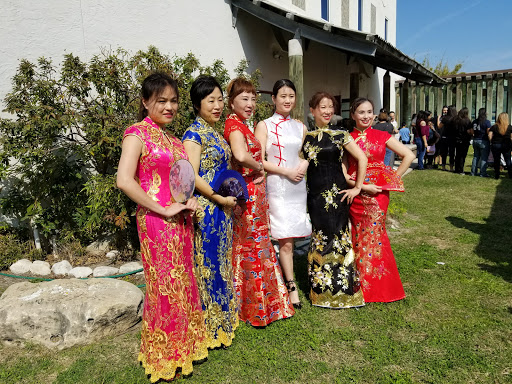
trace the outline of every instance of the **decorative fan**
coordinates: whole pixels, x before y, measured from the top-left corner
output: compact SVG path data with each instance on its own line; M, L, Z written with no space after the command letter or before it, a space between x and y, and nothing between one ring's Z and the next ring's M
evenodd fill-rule
M364 180L364 184L373 184L379 186L384 190L401 192L405 191L402 179L390 166L386 166L382 163L371 163L367 165L366 176ZM356 180L356 172L353 172L351 176L351 180Z
M247 200L249 196L246 183L245 181L239 172L232 170L225 170L216 177L213 183L212 187L215 192L224 197L231 196L235 197L240 200Z
M189 161L185 159L179 159L172 166L170 172L169 180L171 193L174 200L179 203L183 203L192 197L195 187L195 173L193 167Z

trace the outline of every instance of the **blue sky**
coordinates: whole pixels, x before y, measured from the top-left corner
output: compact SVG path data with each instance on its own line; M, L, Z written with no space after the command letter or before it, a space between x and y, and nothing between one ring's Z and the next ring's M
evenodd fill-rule
M442 59L449 64L450 70L457 62L463 62L462 71L468 73L512 68L512 0L397 0L397 27L396 46L403 52L421 62L425 56L429 57L432 67Z

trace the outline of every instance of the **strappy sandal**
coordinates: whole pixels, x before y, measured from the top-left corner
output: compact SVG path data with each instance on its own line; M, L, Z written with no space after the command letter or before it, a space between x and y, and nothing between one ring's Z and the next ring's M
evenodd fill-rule
M295 280L291 279L293 280L287 280L286 279L285 284L289 293L292 292L297 291L296 283ZM302 308L302 304L299 300L299 302L295 303L292 302L293 307L296 309L300 309Z

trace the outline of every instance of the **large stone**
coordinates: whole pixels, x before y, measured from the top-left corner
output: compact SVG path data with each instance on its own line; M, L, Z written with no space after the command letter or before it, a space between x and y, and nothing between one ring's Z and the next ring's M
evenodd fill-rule
M131 262L123 264L120 268L119 271L120 274L132 272L143 268L142 264L138 262Z
M90 276L93 272L93 270L89 267L75 267L68 272L68 276L69 275L76 278L86 278Z
M31 273L35 275L42 276L47 276L51 274L50 264L49 263L44 261L37 260L32 263L30 270Z
M51 269L54 274L58 276L63 276L68 275L69 271L71 271L73 267L72 266L69 261L65 260L61 260L63 261L58 262L53 265Z
M14 274L24 274L29 272L32 265L31 261L27 259L21 259L12 264L9 269Z
M90 279L86 280L68 279L61 279L48 282L34 283L23 282L11 285L0 298L0 340L7 344L21 344L28 342L44 345L49 348L63 349L75 345L87 344L113 335L117 335L131 329L140 322L142 314L143 293L135 286L125 281L110 279Z
M113 250L108 252L107 252L105 256L109 259L113 259L117 258L120 254L121 253L117 250Z
M101 277L110 276L118 274L119 270L118 268L107 266L99 266L94 269L93 274L94 277Z
M103 240L99 240L95 241L87 246L86 249L87 252L94 255L105 255L107 252L110 246L110 239L105 239Z

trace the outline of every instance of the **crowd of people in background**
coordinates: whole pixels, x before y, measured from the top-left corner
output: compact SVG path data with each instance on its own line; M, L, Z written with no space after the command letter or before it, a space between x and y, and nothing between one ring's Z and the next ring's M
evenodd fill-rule
M468 108L464 107L458 111L455 106L443 106L441 115L435 116L429 111L420 110L417 114L412 114L410 127L403 121L398 129L393 123L395 116L394 112L387 113L383 108L374 124L374 128L387 131L395 135L403 144L416 144L417 161L418 159L417 170L431 169L439 169L465 175L464 169L469 148L472 144L473 152L470 175L484 177L489 177L487 170L489 164L493 165L494 171L493 175L495 179L499 179L501 169L506 169L510 178L512 178L511 156L512 144L512 127L507 113L503 112L498 115L494 125L488 120L486 108L480 108L475 119L471 120ZM392 159L387 165L392 166L394 163Z

